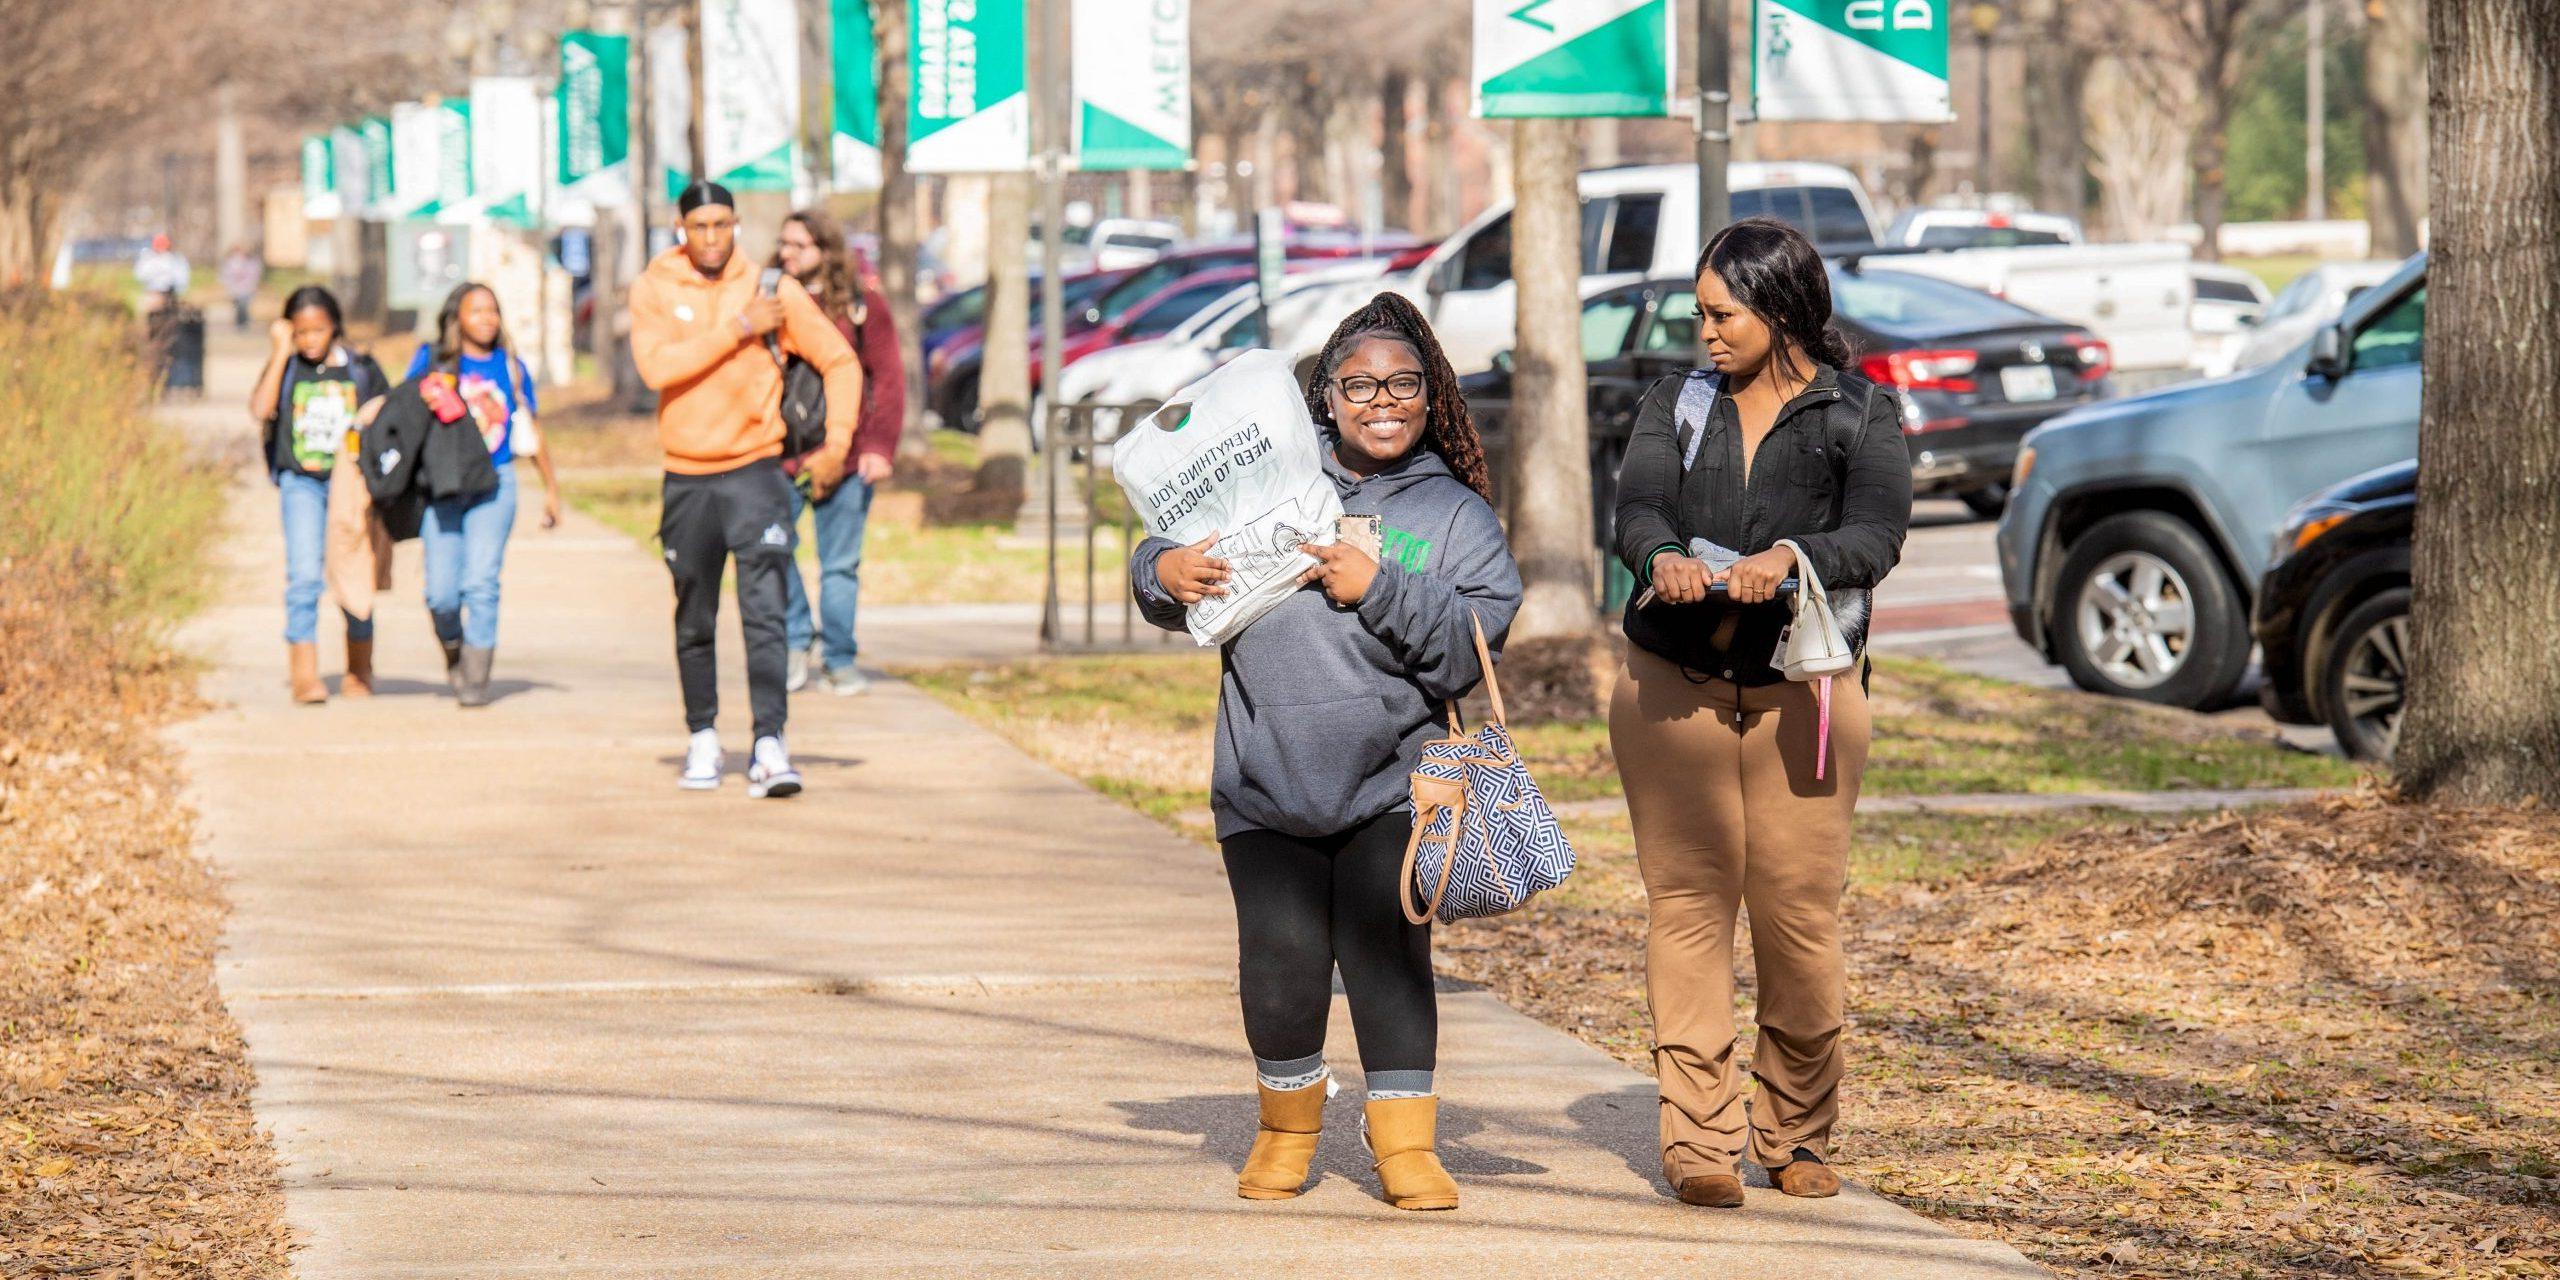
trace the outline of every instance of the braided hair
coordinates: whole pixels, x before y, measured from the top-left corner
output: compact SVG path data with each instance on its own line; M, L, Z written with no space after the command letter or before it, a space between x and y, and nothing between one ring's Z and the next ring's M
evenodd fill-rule
M1343 319L1319 353L1306 386L1306 403L1315 422L1329 424L1333 421L1327 391L1340 364L1361 340L1373 337L1392 339L1411 346L1422 361L1426 384L1426 423L1419 445L1439 454L1461 481L1490 503L1494 496L1484 452L1453 369L1424 317L1409 299L1392 291L1381 293Z

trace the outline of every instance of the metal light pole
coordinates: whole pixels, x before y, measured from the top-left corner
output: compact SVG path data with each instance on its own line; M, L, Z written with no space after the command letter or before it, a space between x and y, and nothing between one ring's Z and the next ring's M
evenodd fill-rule
M1062 491L1067 474L1064 446L1055 427L1060 416L1054 392L1060 382L1064 317L1060 274L1067 117L1067 0L1040 0L1043 41L1034 125L1040 150L1036 170L1041 186L1041 246L1042 386L1034 388L1033 401L1050 421L1035 421L1035 443L1041 451L1042 479L1038 489L1028 491L1021 524L1029 525L1034 502L1047 531L1048 561L1041 632L1044 642L1054 642L1060 634L1057 552ZM997 251L1019 251L1003 245Z
M2307 218L2313 221L2326 220L2325 107L2325 0L2307 0L2306 94L2306 144Z
M1698 241L1702 249L1714 234L1731 220L1727 170L1731 153L1730 28L1728 0L1698 0L1696 142L1698 180Z
M1968 16L1977 38L1978 60L1977 119L1978 133L1975 180L1978 196L1988 197L1994 189L1991 95L1991 60L1992 38L2001 18L1999 5L1979 2L1971 7Z

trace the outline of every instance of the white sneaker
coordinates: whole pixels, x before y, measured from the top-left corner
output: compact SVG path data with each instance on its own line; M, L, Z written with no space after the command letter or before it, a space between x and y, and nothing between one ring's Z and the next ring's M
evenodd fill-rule
M683 789L700 790L717 789L721 784L725 761L716 730L706 729L692 733L689 743L686 762L679 784Z
M747 773L749 798L782 798L798 794L802 788L801 776L791 765L782 740L776 737L762 737L755 742Z
M796 693L804 690L808 685L811 665L808 653L804 649L790 652L787 658L786 692Z
M844 668L827 670L824 679L831 692L839 696L854 696L866 693L872 684L858 669L849 666Z

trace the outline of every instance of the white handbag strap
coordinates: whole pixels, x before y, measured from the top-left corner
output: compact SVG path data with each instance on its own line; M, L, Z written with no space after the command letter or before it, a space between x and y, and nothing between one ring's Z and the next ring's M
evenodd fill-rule
M1775 544L1790 548L1794 553L1796 563L1794 574L1799 580L1795 612L1801 613L1810 604L1817 604L1827 610L1829 606L1828 594L1806 550L1794 539L1784 539Z

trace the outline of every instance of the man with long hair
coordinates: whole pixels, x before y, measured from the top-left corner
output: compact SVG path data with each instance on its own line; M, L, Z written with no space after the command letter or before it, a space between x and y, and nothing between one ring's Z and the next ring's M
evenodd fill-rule
M719 587L733 557L755 727L747 778L749 798L793 796L803 786L783 744L786 719L785 576L791 572L791 481L784 472L783 372L766 342L820 370L826 396L825 444L805 461L814 496L824 498L842 481L854 440L863 377L851 349L797 280L783 279L770 294L759 289L758 272L736 253L735 201L726 188L707 181L687 187L678 200L683 243L657 256L631 290L630 308L633 357L643 380L660 394L659 431L665 469L660 538L675 587L677 657L690 738L680 786L709 791L722 783L723 757L717 733L716 631Z
M799 210L784 219L771 267L800 282L853 348L863 376L853 472L833 494L809 499L795 487L792 501L794 525L804 504L812 508L820 584L816 626L796 562L787 578L788 688L795 693L808 683L813 639L826 687L840 695L862 694L869 685L857 668L856 610L866 517L876 486L889 478L904 418L904 373L891 309L833 219L817 210Z

